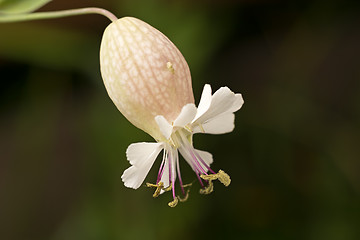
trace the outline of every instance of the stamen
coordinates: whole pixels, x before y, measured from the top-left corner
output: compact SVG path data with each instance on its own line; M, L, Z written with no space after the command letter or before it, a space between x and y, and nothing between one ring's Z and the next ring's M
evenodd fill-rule
M172 190L172 186L170 184L167 188L163 188L163 189L165 192L170 191Z
M179 195L178 198L180 201L180 202L184 202L187 201L187 200L189 196L190 189L189 188L186 192L186 196L185 194L183 198L182 199Z
M173 181L172 184L172 190L173 198L175 199L176 198L175 191L175 181Z
M176 173L176 169L175 171L176 166L174 160L175 160L173 155L174 153L174 151L171 151L168 159L169 161L169 172L171 184L170 184L172 187L172 194L175 202L176 197L175 192L175 187ZM176 203L177 205L177 202Z
M176 162L176 166L179 179L179 181L181 189L183 195L185 195L184 187L183 184L180 171L179 156L178 158L177 150L176 152L176 156L175 154Z
M193 184L183 184L180 168L178 151L177 147L173 147L169 145L167 145L164 150L163 158L158 173L156 184L147 183L146 186L149 187L156 188L153 194L154 198L158 197L163 191L172 191L173 200L167 204L171 207L175 207L180 202L188 201L190 189L185 189ZM186 158L196 174L201 186L200 194L211 194L214 190L213 180L218 180L226 186L229 186L231 182L230 176L220 169L218 173L215 173L200 155L193 147L191 143L191 138L187 139L186 136L186 132L178 131L172 135L171 140L175 146L175 144L181 147L182 154L186 154ZM179 194L182 196L176 196L175 185L177 176L178 176L182 194ZM164 173L169 174L168 184L167 182L168 187L164 188L165 184L161 181ZM210 171L210 174L207 172Z
M189 151L191 156L192 156L193 159L195 164L196 164L197 167L200 173L201 172L203 174L207 174L206 172L200 164L193 152L191 148L188 148Z
M230 176L222 170L219 170L218 176L219 174L218 180L226 186L226 187L230 185L231 181Z
M175 197L174 200L168 203L168 206L172 207L176 207L176 206L178 203L178 199L179 198Z
M193 186L192 185L192 183L187 184L183 185L184 188L189 187Z
M211 173L215 174L215 173L201 157L196 151L195 148L193 151L196 156L201 162Z
M165 152L164 150L163 159L160 166L157 179L156 183L159 183L163 174L165 163Z
M211 193L212 191L213 193L213 185L212 180L209 180L208 183L209 184L205 187L199 190L200 194L204 194L206 195Z
M168 154L167 158L168 162L169 179L169 184L171 187L172 179L172 175L171 160L171 154L172 153Z
M193 161L192 161L194 168L196 168L198 172L201 172L203 174L207 174L206 172L201 165L198 160L194 153L195 150L193 148L187 140L183 133L180 131L179 130L178 135L179 135L181 140L182 140L182 144L187 151L190 155L192 157ZM206 167L206 164L205 165Z
M214 180L218 180L227 187L228 186L230 185L231 181L230 176L223 171L224 170L219 170L219 172L215 174L204 175L200 175L201 178L208 181L208 185L206 188L202 189L200 189L200 193L205 194L211 193L213 190L213 185L212 181Z
M154 198L158 197L160 194L160 193L164 186L163 182L160 182L157 184L146 183L146 186L149 187L155 187L156 189L153 195Z
M218 179L218 174L210 174L208 175L200 175L200 176L202 179L210 181Z
M200 177L198 172L196 172L196 177L197 175L198 181L199 181L202 188L204 187L204 185Z

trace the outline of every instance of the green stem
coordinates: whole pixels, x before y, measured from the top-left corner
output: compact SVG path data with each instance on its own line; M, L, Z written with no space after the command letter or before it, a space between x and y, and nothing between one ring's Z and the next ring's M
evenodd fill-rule
M106 17L113 22L117 21L117 17L113 14L107 10L99 8L91 7L93 8L85 8L66 10L47 12L40 12L24 14L17 14L1 15L0 13L0 23L3 22L15 22L24 21L37 20L46 19L57 18L73 16L88 14L98 14L102 15Z

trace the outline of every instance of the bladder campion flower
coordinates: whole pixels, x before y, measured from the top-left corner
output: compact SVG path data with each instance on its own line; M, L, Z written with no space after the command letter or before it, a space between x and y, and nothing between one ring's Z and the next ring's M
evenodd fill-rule
M179 151L194 171L202 187L199 193L208 194L213 191L213 180L218 180L226 186L230 184L230 177L221 169L217 174L209 167L213 160L211 153L194 149L192 141L193 134L200 133L220 134L230 132L234 129L234 112L240 109L243 103L242 94L235 94L226 87L222 87L213 94L210 85L205 85L198 108L194 105L194 100L191 83L190 70L183 56L173 43L163 34L143 21L130 17L126 17L119 19L109 11L99 8L83 8L77 9L48 12L0 15L0 22L12 22L54 18L87 14L101 14L113 21L105 30L101 44L100 57L101 73L109 96L120 111L131 123L149 134L155 139L157 143L136 143L129 146L126 152L127 158L132 166L125 170L122 176L125 186L136 189L141 185L160 152L164 151L157 179L155 184L146 183L148 187L156 187L154 198L166 191L172 191L173 200L167 204L171 207L175 207L179 201L185 201L188 197L189 189L185 192L184 188L190 185L184 185L180 174ZM11 5L18 12L25 12L40 6L35 3L28 8L22 10L23 6ZM178 177L183 197L176 196L175 187L175 182Z
M233 93L228 87L222 87L212 95L211 86L205 84L198 107L195 107L189 68L183 56L173 43L162 33L146 23L138 19L130 17L124 17L110 24L104 32L100 50L100 58L101 72L108 94L121 113L134 125L151 135L157 141L153 143L144 142L131 144L126 151L127 158L132 166L124 171L122 179L126 187L138 189L144 181L158 155L163 151L162 161L155 184L147 183L147 186L156 188L153 196L156 197L166 191L172 191L173 200L169 203L169 207L175 207L179 201L187 200L188 192L184 188L190 185L185 185L182 180L180 171L179 158L179 152L194 171L201 185L200 193L207 194L213 191L213 180L218 180L226 186L230 184L230 177L221 169L217 174L209 167L213 160L211 153L194 149L192 139L194 133L202 133L219 134L231 132L234 128L234 112L240 109L243 103L242 95ZM175 183L177 178L179 181L182 197L178 196L175 191Z

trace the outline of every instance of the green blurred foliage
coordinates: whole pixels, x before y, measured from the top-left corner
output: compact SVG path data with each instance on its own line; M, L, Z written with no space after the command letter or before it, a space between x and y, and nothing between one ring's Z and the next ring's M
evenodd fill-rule
M230 134L216 136L206 135L195 136L195 147L212 152L215 159L213 169L222 169L230 174L233 183L227 188L215 182L215 192L205 197L198 193L199 184L192 186L189 200L172 209L166 205L171 197L165 194L156 199L152 199L152 190L142 187L135 191L124 187L119 176L129 165L125 156L126 147L133 142L152 141L149 136L132 126L117 110L107 95L100 75L98 55L102 33L108 23L107 19L97 16L83 16L64 19L0 25L0 239L16 240L181 239L303 239L354 240L360 238L360 160L360 75L359 58L360 54L359 7L358 1L215 1L145 0L67 1L54 0L41 11L94 6L104 7L118 16L134 16L144 20L165 33L181 50L188 62L192 73L195 99L199 100L203 83L210 83L215 90L224 85L244 95L245 105L236 115L236 129ZM189 167L183 162L181 166L185 183L196 180ZM153 182L160 162L156 162L147 179Z
M0 0L0 13L3 14L16 14L30 12L34 11L43 6L53 0Z

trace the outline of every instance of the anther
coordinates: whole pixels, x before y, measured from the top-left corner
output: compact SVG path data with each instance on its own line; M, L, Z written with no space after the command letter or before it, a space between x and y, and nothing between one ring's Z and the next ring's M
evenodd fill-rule
M212 180L208 180L208 185L205 187L199 190L200 194L204 194L206 195L211 193L211 191L212 193L214 188L213 185Z
M202 189L200 189L200 193L203 194L208 194L212 192L213 190L213 185L212 181L214 180L218 180L227 187L228 186L230 185L231 181L230 176L223 171L224 170L219 170L219 172L215 174L203 175L205 174L200 175L201 178L208 181L208 186Z
M161 191L164 187L164 186L163 182L160 182L157 184L146 183L147 188L148 187L152 187L156 188L155 193L154 191L153 197L155 198L159 196Z
M230 185L231 181L230 176L222 170L219 170L218 175L218 180L226 186L226 187Z
M163 189L165 192L170 191L172 190L172 186L170 184L167 188L163 188Z
M189 196L190 189L187 189L186 193L182 199L179 195L178 197L180 201L180 202L184 202L187 201L187 200ZM181 186L184 188L191 187L192 185L192 183L187 184Z
M178 199L176 196L173 201L169 202L168 205L169 206L173 208L174 206L175 208L178 203Z
M222 170L219 170L219 172L215 174L204 175L200 175L201 178L205 180L214 180L218 179L220 182L226 186L229 186L231 182L230 176Z
M183 188L190 187L192 186L192 183L190 183L188 184L183 185L182 184Z
M200 175L201 178L205 180L209 180L207 181L211 180L215 180L218 179L218 174L213 174L205 175L204 174Z
M187 201L188 197L189 199L189 194L190 190L189 188L186 192L185 196L182 198L179 196L178 195L178 199L181 201L179 202L183 202Z

